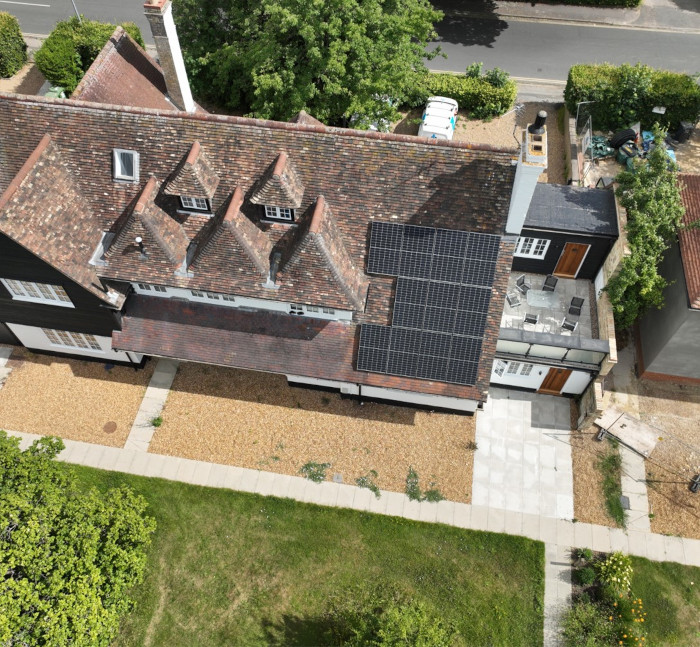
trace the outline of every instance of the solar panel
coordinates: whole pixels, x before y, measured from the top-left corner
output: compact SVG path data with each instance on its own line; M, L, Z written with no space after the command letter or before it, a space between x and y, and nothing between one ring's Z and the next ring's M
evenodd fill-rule
M391 327L365 323L361 327L357 366L359 370L467 385L474 384L477 377L495 270L501 239L495 235L375 221L372 225L367 264L368 273L398 276Z

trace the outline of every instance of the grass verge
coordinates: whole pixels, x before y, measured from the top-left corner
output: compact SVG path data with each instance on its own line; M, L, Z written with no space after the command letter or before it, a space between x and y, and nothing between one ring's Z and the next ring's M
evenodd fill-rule
M602 485L607 511L614 521L622 527L625 528L625 512L621 500L622 493L621 484L621 476L622 460L619 451L619 446L615 441L608 439L612 451L600 459L597 466L603 476L603 481Z
M149 557L146 580L136 593L137 607L125 621L114 647L202 644L210 647L234 645L322 645L329 601L368 584L391 586L457 627L460 645L541 645L544 553L543 545L523 538L465 530L340 509L326 508L284 500L82 468L75 468L83 482L101 489L126 483L147 499L158 526Z

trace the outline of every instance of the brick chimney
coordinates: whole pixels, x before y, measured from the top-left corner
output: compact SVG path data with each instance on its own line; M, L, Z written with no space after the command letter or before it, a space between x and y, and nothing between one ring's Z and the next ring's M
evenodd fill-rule
M539 176L547 167L547 135L545 122L547 117L547 112L540 111L535 122L523 131L523 138L520 153L517 160L517 166L506 227L506 234L520 235L534 192Z
M172 14L172 5L171 0L150 0L144 6L145 14L149 22L156 47L160 64L163 70L169 98L176 107L187 112L194 112L195 107L190 88Z

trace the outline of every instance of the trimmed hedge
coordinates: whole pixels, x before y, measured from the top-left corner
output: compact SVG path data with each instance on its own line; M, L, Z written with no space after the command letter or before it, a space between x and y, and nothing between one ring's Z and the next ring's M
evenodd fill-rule
M617 66L608 63L596 65L583 64L574 66L570 69L564 94L567 107L572 114L576 113L577 103L581 101L595 101L587 107L593 118L593 127L597 130L617 130L640 120L644 129L650 129L656 123L669 130L674 131L681 121L696 122L700 116L700 86L688 75L656 69L639 63L633 66L628 64ZM666 106L666 113L661 115L651 112L655 106Z
M548 2L541 0L536 4L556 4L575 5L599 7L635 8L642 4L642 0L556 0L552 2ZM515 0L513 1L526 2L533 4L533 0Z
M59 22L37 52L35 56L36 65L47 79L56 85L62 86L68 95L72 92L117 27L112 24L83 19L81 24L75 16L68 20ZM139 29L135 23L122 23L122 27L143 47L145 46Z
M10 77L20 70L27 60L27 46L22 34L19 23L16 17L6 12L0 12L0 77Z
M497 87L492 84L487 77L476 78L443 73L429 73L425 82L425 97L435 95L448 97L454 99L458 102L460 111L467 112L470 117L477 119L486 119L504 114L513 106L517 93L516 83L510 79L506 80L502 87Z

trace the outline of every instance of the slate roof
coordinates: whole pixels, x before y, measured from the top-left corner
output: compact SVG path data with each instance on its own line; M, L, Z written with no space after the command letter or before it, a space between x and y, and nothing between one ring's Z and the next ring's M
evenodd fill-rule
M582 233L613 237L618 237L617 217L613 190L607 189L595 189L543 183L537 183L526 218L524 227Z
M78 190L73 178L62 162L62 156L47 133L41 139L20 170L0 198L0 231L27 249L72 280L110 305L120 307L124 297L118 291L105 289L92 266L88 263L100 240L100 229L91 207Z
M696 309L700 309L700 224L693 227L681 229L679 236L680 251L683 265L690 307ZM679 179L681 186L681 198L686 210L682 223L687 227L700 222L700 175L690 174L679 174Z
M49 133L78 192L100 220L85 228L96 241L108 229L116 234L99 272L102 277L334 308L359 309L345 333L354 340L357 324L368 322L390 324L395 279L365 275L369 224L375 220L504 235L518 151L455 142L423 140L414 137L226 116L108 106L79 101L0 94L0 160L0 189L7 186L44 133ZM159 178L171 178L197 141L205 152L211 172L221 178L210 200L215 217L181 212L176 196L167 195ZM512 254L512 241L502 239L477 382L475 387L439 386L461 397L483 400L488 384ZM297 196L299 221L294 225L264 222L264 207L251 202L253 193L274 175L278 166L280 180L287 174L287 196ZM112 148L138 151L143 184L112 180ZM136 333L156 324L137 324L133 308L140 297L131 297L127 313L133 324L120 339L129 339L133 350L157 343ZM432 382L374 375L376 383L427 392L438 387ZM282 253L275 291L263 286L270 250ZM284 352L244 368L290 373ZM212 345L219 345L221 333L207 326L196 334L209 334ZM179 358L198 352L195 346L179 350ZM194 330L184 320L173 333ZM145 253L133 241L141 235ZM277 368L262 368L271 361Z

